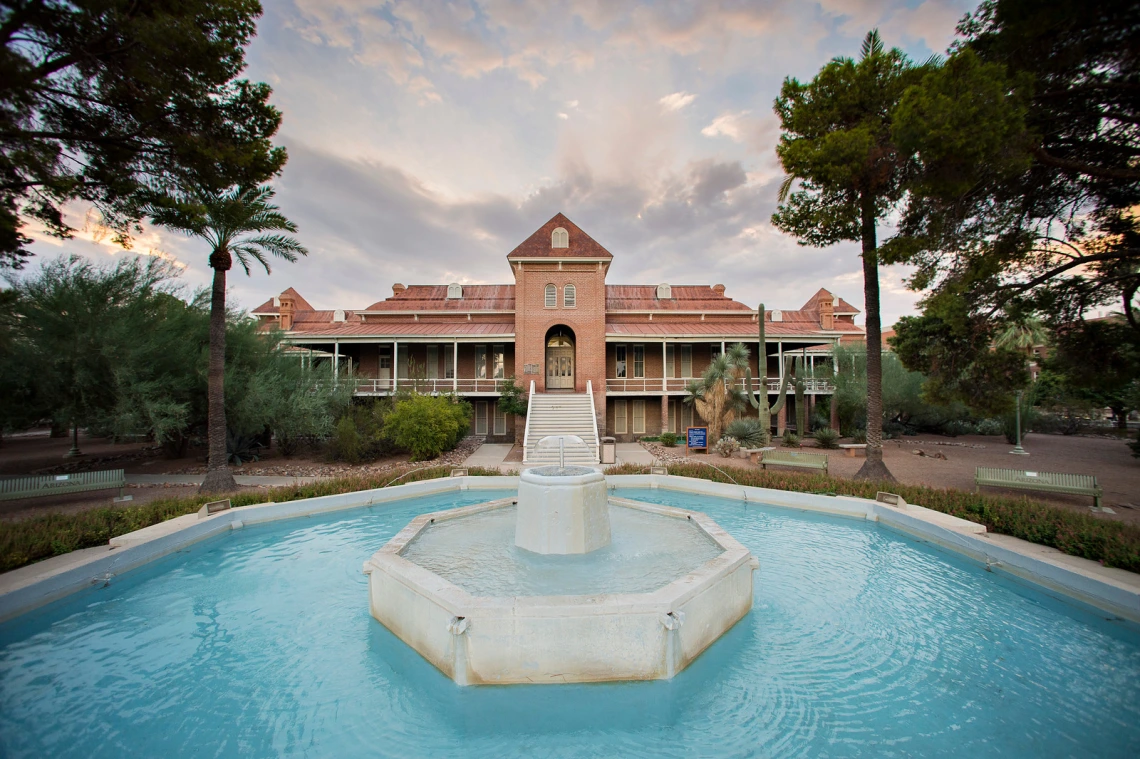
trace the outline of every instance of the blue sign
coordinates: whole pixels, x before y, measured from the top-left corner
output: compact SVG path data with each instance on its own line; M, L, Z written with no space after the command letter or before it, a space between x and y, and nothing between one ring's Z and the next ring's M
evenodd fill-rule
M687 440L686 444L689 449L708 449L708 427L689 427L687 430Z

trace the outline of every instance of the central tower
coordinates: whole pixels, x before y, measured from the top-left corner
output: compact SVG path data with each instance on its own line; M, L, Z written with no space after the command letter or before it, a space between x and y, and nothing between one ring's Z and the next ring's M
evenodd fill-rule
M507 255L515 281L516 375L524 388L535 382L536 392L586 392L587 380L592 382L595 412L600 430L605 428L605 323L606 303L605 280L613 255L562 214L558 213Z

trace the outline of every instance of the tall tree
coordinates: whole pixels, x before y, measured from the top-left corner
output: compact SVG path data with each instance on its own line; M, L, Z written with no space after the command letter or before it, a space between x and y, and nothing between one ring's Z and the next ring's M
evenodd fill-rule
M701 378L690 383L686 389L688 393L684 401L693 405L699 414L709 425L709 439L714 443L720 439L726 426L735 418L736 413L745 410L748 400L743 390L737 388L737 384L749 369L749 349L742 344L738 343L729 347L727 351L713 359L703 373Z
M786 79L774 106L783 130L776 152L787 175L773 225L799 238L800 244L822 247L845 241L860 241L864 279L867 350L867 459L855 477L863 479L894 479L882 460L881 331L879 301L877 222L902 201L915 168L914 156L901 150L892 136L893 116L906 88L919 82L930 65L914 66L899 49L886 50L876 30L864 39L859 60L836 58L823 67L813 80L805 84L793 78ZM800 189L790 191L797 181Z
M955 355L955 347L991 344L1009 326L1037 316L1052 330L1071 330L1091 309L1117 307L1132 330L1140 334L1140 213L1140 5L1128 0L1034 2L1030 0L986 0L957 27L964 38L957 44L950 63L981 62L973 70L1002 71L1001 77L986 75L992 87L964 86L962 77L947 69L908 94L903 138L917 149L925 173L935 179L916 192L901 218L899 238L906 243L886 252L889 259L918 265L911 287L928 291L922 319L908 324L924 347L953 358L936 366L934 379L948 386L963 379L946 373L968 369L969 356ZM961 181L956 184L939 180L940 171L958 156ZM1004 150L972 151L996 133ZM1095 363L1094 343L1088 341L1086 359ZM982 115L970 110L979 101L988 106Z
M285 150L270 143L280 123L280 113L268 103L270 87L236 78L245 67L244 48L253 36L262 8L257 0L5 0L0 6L0 172L0 267L20 267L29 254L23 222L35 219L56 237L67 238L72 232L61 207L73 198L95 205L103 222L125 244L152 195L184 184L188 176L213 187L261 183L278 172L286 159Z
M209 448L207 474L199 492L229 492L237 488L227 462L226 437L225 383L226 307L225 301L226 274L232 267L235 256L248 276L251 263L256 262L270 273L269 257L276 257L291 262L308 252L292 235L298 228L271 203L275 192L268 186L233 189L217 194L200 190L154 208L152 214L155 223L204 240L210 247L209 265L213 270L210 319L208 385L208 434Z

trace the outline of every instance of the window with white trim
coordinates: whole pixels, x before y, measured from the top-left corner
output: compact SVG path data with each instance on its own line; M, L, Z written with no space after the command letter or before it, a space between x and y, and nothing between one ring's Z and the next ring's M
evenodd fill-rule
M572 284L568 284L564 286L563 304L565 308L576 308L576 287Z
M685 378L689 378L693 377L692 370L692 344L680 345L681 351L681 377Z
M444 346L444 377L447 379L452 379L455 377L454 356L454 346Z
M634 400L632 404L633 419L632 432L635 434L645 434L645 418L646 402L643 400Z
M503 345L494 345L492 353L493 361L493 377L496 379L501 379L505 377L505 354Z
M478 435L486 435L488 430L488 402L476 402L475 407L475 433Z
M625 345L615 345L615 361L616 365L615 378L627 378L627 353Z
M619 399L614 401L614 430L615 434L626 434L627 430L627 408L625 399Z
M552 231L552 248L568 248L568 233L566 229L559 227Z
M635 345L633 348L633 377L638 378L645 378L645 349L644 345Z
M439 367L439 346L432 344L427 346L427 356L426 379L437 379Z
M668 378L673 378L675 375L675 346L667 343L665 351L665 369L664 376Z
M502 435L506 434L506 414L502 409L499 403L494 403L494 414L493 429L495 435Z
M477 345L475 349L476 379L487 379L487 348L483 345Z
M553 284L548 284L545 289L545 308L557 308L557 287Z

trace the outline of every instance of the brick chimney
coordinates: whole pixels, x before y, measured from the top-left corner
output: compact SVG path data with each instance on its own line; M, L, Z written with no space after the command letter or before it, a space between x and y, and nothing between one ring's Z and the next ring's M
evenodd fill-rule
M715 284L712 288L713 292L719 296L723 297L726 289L723 284Z
M289 294L283 292L279 298L280 304L279 312L280 318L279 323L282 330L287 331L291 330L293 325L295 309L295 303L293 297Z
M827 296L819 301L820 319L820 327L825 330L830 330L834 328L834 301L829 292Z
M400 283L396 283L392 285L393 295L397 296L406 290L406 286Z

